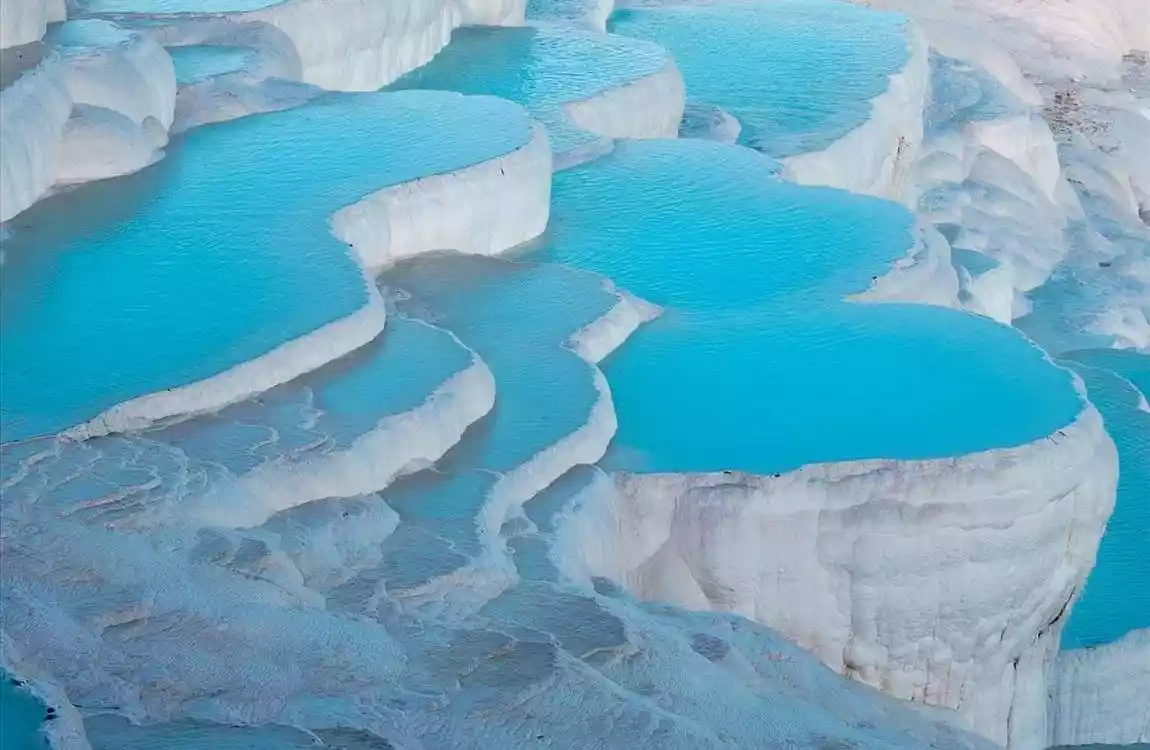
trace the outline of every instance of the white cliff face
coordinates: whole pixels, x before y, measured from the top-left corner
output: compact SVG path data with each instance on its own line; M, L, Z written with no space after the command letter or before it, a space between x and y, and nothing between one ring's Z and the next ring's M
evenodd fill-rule
M582 129L605 138L615 139L630 138L634 139L673 138L677 136L685 104L685 86L680 73L673 61L668 61L664 67L653 74L581 101L564 105L564 112L569 120Z
M277 27L293 40L302 63L303 80L326 89L352 91L366 91L378 89L428 61L448 43L452 29L462 25L520 25L524 18L525 0L429 0L417 3L379 3L362 0L287 0L257 11L235 14L235 19L263 21Z
M0 164L0 222L8 221L42 197L55 181L58 168L60 139L73 107L60 62L53 56L0 92L0 151L4 152Z
M1123 745L1150 741L1150 711L1146 711L1147 697L1150 693L1150 630L1139 630L1130 633L1119 641L1102 646L1061 652L1052 664L1050 678L1050 745L1106 744Z
M783 160L785 178L801 184L829 186L904 202L908 173L919 152L923 136L923 112L930 74L926 41L918 30L907 24L909 58L903 70L891 78L887 90L871 102L871 116L865 123L821 151L806 153Z
M174 67L169 55L157 42L143 33L125 30L105 21L86 20L71 22L51 38L60 40L59 49L65 63L66 79L74 103L103 107L122 114L138 124L150 118L155 119L166 131L173 122L176 91Z
M56 174L56 185L77 184L137 172L158 160L168 140L167 131L152 117L139 124L120 113L106 108L77 104L70 119L66 122L59 147L59 167Z
M79 21L63 25L51 38L52 48L40 66L26 73L0 93L0 147L5 155L0 165L0 222L9 220L44 196L54 184L70 184L128 174L153 163L162 153L174 115L176 87L171 59L161 46L141 33L129 32L104 21Z
M3 9L0 15L0 49L4 49L30 43L38 40L44 35L47 24L64 20L65 16L65 5L63 0L4 0Z
M264 9L236 15L239 20L263 21L277 27L293 40L301 61L304 81L327 89L353 91L375 90L428 61L449 42L451 30L462 24L462 13L452 0L434 0L422 3L376 3L363 0L288 0Z
M1056 647L1062 618L1088 573L1114 500L1117 454L1094 408L1087 408L1072 426L1029 445L946 460L914 462L867 461L811 466L776 477L730 473L699 475L615 475L613 492L599 493L568 514L557 547L557 564L578 581L601 575L625 584L641 598L697 609L734 612L778 628L839 672L903 699L953 709L977 732L1010 747L1039 748L1032 739L1045 736L1045 663Z
M462 25L509 26L519 26L525 22L526 0L455 0L460 9Z
M1005 49L1025 71L1042 77L1065 78L1085 75L1093 81L1117 77L1123 55L1133 49L1146 49L1150 44L1150 6L1140 0L851 0L857 4L878 9L904 12L928 29L932 42L937 36L940 50L944 50L945 37L961 37L970 42Z
M146 33L177 56L184 49L242 48L247 52L239 69L180 84L177 91L174 121L170 132L177 133L202 125L230 120L253 114L281 110L303 105L322 91L316 87L302 83L303 73L301 60L292 40L275 26L261 22L235 22L229 19L187 19L170 25L144 29Z
M549 218L552 165L551 149L543 126L535 125L530 142L503 157L446 174L427 177L384 189L337 213L332 220L333 233L352 247L365 267L375 272L413 255L436 250L451 250L469 254L494 255L542 234Z

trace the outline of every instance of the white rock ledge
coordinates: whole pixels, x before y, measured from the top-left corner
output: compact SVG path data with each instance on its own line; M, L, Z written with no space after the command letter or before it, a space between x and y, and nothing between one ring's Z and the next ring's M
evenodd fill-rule
M8 221L35 203L55 186L125 175L151 164L161 156L174 115L176 88L173 64L165 49L144 34L122 30L107 22L90 20L73 22L79 30L88 25L97 33L100 44L63 45L49 52L45 60L0 93L0 222Z
M517 25L522 23L526 0L422 0L418 2L372 2L368 0L287 0L271 7L232 16L238 20L257 20L276 26L292 39L300 56L304 81L327 89L351 91L372 91L390 83L409 71L426 63L449 42L452 30L464 24Z
M0 14L0 50L33 42L42 38L48 24L64 20L65 16L65 0L4 0L3 10Z
M1051 669L1050 682L1050 745L1106 744L1121 745L1150 742L1150 713L1147 709L1147 698L1150 694L1150 628L1129 633L1121 640L1104 646L1060 652Z
M673 60L669 59L660 70L622 86L614 88L583 100L569 103L564 106L564 114L576 126L593 134L612 139L626 138L633 139L676 138L685 106L685 84L679 71Z
M413 255L440 250L451 250L467 254L496 255L542 234L549 219L552 157L545 129L536 123L528 143L506 155L445 174L431 176L388 187L333 215L332 233L353 247L365 267L375 273Z
M117 404L91 420L63 432L66 437L79 440L112 433L142 429L161 420L210 412L291 380L355 350L372 340L383 330L386 315L384 302L371 279L365 279L366 304L350 315L327 324L307 334L287 342L256 358L246 361L208 378L171 389L145 395Z
M72 102L58 56L51 56L0 93L0 163L0 222L8 221L32 205L48 191L55 182L59 160L59 147L65 124L71 114Z
M264 465L239 479L238 488L247 502L235 503L231 497L217 497L190 513L208 524L232 527L250 527L264 523L276 513L316 500L332 497L350 497L382 490L400 475L424 468L441 457L460 440L468 427L488 413L494 407L496 394L494 377L484 362L474 353L471 364L449 378L433 391L423 403L408 411L386 416L370 431L362 435L346 450L298 463Z
M576 466L594 464L604 456L617 429L617 421L608 382L596 363L619 347L644 323L658 316L659 308L625 292L617 291L620 300L602 316L571 336L567 345L589 364L589 373L598 395L582 425L536 453L523 463L499 477L487 494L476 523L483 550L479 557L464 568L403 593L403 600L417 606L422 603L450 600L454 614L473 613L516 582L518 573L500 531L503 524L520 514L523 505Z
M915 25L907 21L906 30L909 57L903 70L891 77L887 90L871 101L871 116L865 123L820 151L805 153L782 160L784 176L795 183L836 187L859 193L905 202L907 176L915 160L923 139L923 115L929 84L930 68L926 41Z
M970 728L1006 746L1032 748L1046 736L1046 667L1056 651L1063 618L1093 565L1097 548L1114 503L1118 454L1094 408L1088 405L1072 425L1030 444L947 459L923 461L872 460L807 466L780 476L759 476L740 473L615 475L613 493L600 493L569 517L562 532L566 556L559 568L577 582L603 575L626 585L639 597L695 609L734 612L776 628L810 650L836 671L903 699L955 710Z

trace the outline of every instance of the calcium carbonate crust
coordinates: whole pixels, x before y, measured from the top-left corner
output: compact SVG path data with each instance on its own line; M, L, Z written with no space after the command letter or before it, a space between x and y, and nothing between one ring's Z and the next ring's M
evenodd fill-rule
M176 96L175 119L170 132L179 133L198 126L235 119L253 114L282 110L303 105L323 91L317 87L303 83L302 63L293 41L276 27L264 22L238 22L223 18L195 18L146 29L146 33L168 49L197 45L246 48L248 52L240 69L180 85Z
M871 101L871 114L866 122L820 151L805 153L782 160L784 176L795 183L836 187L854 192L905 202L907 175L917 156L923 137L923 115L929 79L928 47L921 33L909 20L905 26L909 56L903 69L891 77L886 91Z
M45 60L0 93L0 150L5 155L0 167L0 222L11 220L57 186L130 174L152 163L161 156L174 115L176 91L174 71L170 57L160 45L141 33L124 31L105 21L81 21L68 23L78 30L91 26L113 40L90 45L63 44L51 50Z
M0 20L0 50L35 42L43 37L48 24L65 20L66 13L64 0L5 0Z
M376 273L406 258L429 251L448 250L475 255L494 255L541 235L549 219L552 157L545 129L536 123L526 144L503 156L445 174L435 175L388 187L334 214L332 221L332 233L351 246L365 267Z
M1126 745L1150 742L1150 711L1146 711L1147 697L1150 693L1150 629L1131 631L1121 640L1101 646L1060 652L1050 668L1050 745L1085 745L1089 744Z
M377 491L387 486L398 476L425 468L440 458L461 439L468 427L490 412L494 405L496 394L494 377L484 362L472 352L472 363L440 384L420 405L411 410L382 418L374 428L360 436L345 450L296 463L269 462L238 478L237 487L245 502L236 504L233 497L214 497L190 510L189 515L198 518L205 524L231 528L253 527L264 523L277 513L323 498L350 497Z
M0 222L8 221L29 207L47 192L55 182L59 166L59 148L65 125L71 113L72 102L58 56L52 56L0 92L0 150L4 157L0 162Z
M778 476L760 476L735 472L708 474L616 474L613 493L603 493L566 521L560 566L577 582L601 575L623 583L639 597L696 609L734 612L776 628L814 652L832 669L903 699L953 709L973 730L1010 747L1036 747L1027 738L1046 737L1045 665L1056 650L1063 618L1093 565L1097 547L1114 501L1118 456L1097 412L1088 405L1072 425L1028 445L938 461L859 461L809 466Z
M501 593L514 586L518 579L515 565L501 531L505 523L522 516L522 506L576 466L593 464L602 459L617 429L617 421L609 386L597 363L622 345L641 326L658 316L660 308L625 292L616 290L618 301L602 316L573 334L566 346L586 362L597 396L583 424L557 441L539 451L517 467L499 476L485 497L476 524L483 551L464 567L415 587L394 594L408 606L418 607L423 604L448 605L451 617L472 616Z
M520 25L523 21L525 0L429 0L417 3L379 3L366 0L289 0L264 9L235 15L238 19L263 21L279 28L292 39L300 56L304 81L327 89L351 91L369 91L378 89L428 61L449 42L452 29L469 24L498 25Z
M640 139L673 138L677 136L685 105L685 84L674 60L668 59L663 67L651 74L585 99L564 105L564 114L574 124L584 130L608 139Z

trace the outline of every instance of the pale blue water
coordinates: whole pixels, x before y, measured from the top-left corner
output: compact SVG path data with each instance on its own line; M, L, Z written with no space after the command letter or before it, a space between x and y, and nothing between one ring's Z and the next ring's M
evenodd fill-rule
M1099 645L1117 640L1131 630L1150 627L1150 558L1146 553L1147 531L1150 527L1150 414L1140 410L1138 389L1144 394L1150 393L1150 356L1112 350L1094 350L1068 354L1067 359L1075 364L1086 383L1090 399L1103 415L1106 427L1119 451L1120 473L1116 504L1100 546L1095 568L1091 572L1082 595L1072 611L1062 638L1062 648L1067 649Z
M24 688L13 683L11 676L6 671L0 670L0 749L5 750L47 750L48 744L45 737L38 731L45 717L46 707L43 703Z
M552 218L545 245L533 258L569 264L603 274L639 296L667 307L665 316L642 329L606 363L620 425L610 467L644 471L746 470L764 473L788 470L807 463L873 457L909 459L949 456L1029 442L1068 424L1081 408L1068 373L1047 363L1040 351L1010 329L978 317L926 306L847 304L842 297L863 289L910 245L911 215L895 204L827 189L802 188L769 177L774 164L751 150L696 141L627 143L602 160L556 175Z
M737 118L743 126L739 141L778 159L823 148L865 122L871 114L870 100L886 91L889 77L900 71L908 58L903 16L876 12L834 0L775 0L760 2L646 8L617 11L607 26L612 33L652 41L664 46L674 58L684 78L689 102L719 106Z
M463 98L446 92L330 96L305 108L254 117L192 131L158 165L133 177L88 187L40 204L15 220L16 236L5 244L5 263L0 285L0 364L5 374L5 397L0 407L6 440L22 439L67 428L129 398L206 378L359 309L367 302L362 273L345 246L329 234L328 219L336 210L391 184L472 165L518 148L530 138L530 122L514 104L492 98Z
M178 84L189 84L199 82L215 76L241 70L254 53L253 49L247 47L207 45L190 45L168 48L168 52L173 59Z
M666 64L668 58L663 50L652 44L573 29L531 28L465 28L454 32L451 44L428 64L405 76L392 85L392 89L445 89L466 93L489 94L521 103L546 124L554 152L561 153L597 139L569 124L562 113L562 104L588 98L656 72Z

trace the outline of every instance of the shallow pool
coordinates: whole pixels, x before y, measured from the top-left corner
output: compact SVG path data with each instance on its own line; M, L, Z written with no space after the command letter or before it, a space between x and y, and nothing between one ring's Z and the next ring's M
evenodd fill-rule
M1131 630L1150 627L1150 559L1146 553L1147 531L1150 527L1150 413L1143 411L1145 394L1150 393L1150 356L1129 351L1093 350L1073 353L1067 356L1084 378L1091 400L1103 415L1106 428L1118 448L1120 468L1116 505L1099 548L1096 566L1091 572L1081 597L1073 609L1062 638L1062 648L1067 649L1099 645L1117 640Z
M549 28L464 28L455 32L449 45L428 64L408 74L392 85L391 89L443 89L475 94L489 94L521 103L546 124L554 152L562 153L597 139L569 123L561 110L564 104L586 99L657 72L668 62L668 55L656 45L587 31Z
M881 13L833 0L773 0L769 2L717 3L619 10L610 18L608 29L613 33L659 43L673 56L685 80L689 103L716 105L737 118L742 126L740 141L778 159L823 148L865 122L871 114L870 100L886 91L889 77L900 71L908 58L904 16Z
M382 280L412 295L404 311L450 329L488 365L496 380L496 407L479 432L454 450L454 465L497 472L508 472L586 423L599 395L593 383L591 367L565 346L569 336L608 312L617 303L617 296L607 290L601 277L561 266L518 263L485 258L437 256L403 264Z
M492 98L467 98L437 91L412 93L330 96L305 108L253 117L192 131L158 165L132 177L86 187L39 204L15 220L15 238L5 243L4 273L0 279L0 363L6 376L2 415L6 441L54 432L86 420L127 399L207 378L358 310L368 301L362 273L345 246L329 233L330 214L378 189L407 180L461 168L508 153L530 140L530 121L516 105Z
M608 467L644 471L691 471L735 469L764 473L788 470L807 463L865 458L915 459L948 456L1029 442L1070 423L1082 406L1069 376L1013 330L981 318L945 309L906 305L864 305L844 302L904 254L911 242L911 215L895 204L828 189L800 187L772 178L774 163L749 149L684 140L625 144L603 159L556 175L552 223L544 246L532 257L590 269L668 310L604 363L621 426Z
M218 75L237 71L242 69L254 52L251 48L221 45L187 45L167 49L174 63L177 82L181 84L190 84L199 82Z

